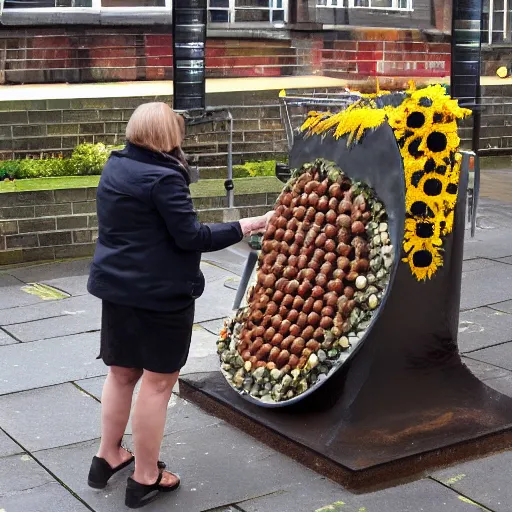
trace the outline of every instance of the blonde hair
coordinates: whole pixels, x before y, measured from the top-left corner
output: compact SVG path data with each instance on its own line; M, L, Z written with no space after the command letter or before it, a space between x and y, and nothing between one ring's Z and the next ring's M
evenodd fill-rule
M126 127L126 139L133 144L158 152L169 152L176 148L181 146L185 135L185 126L184 119L173 111L167 104L160 102L153 102L140 105L133 113Z

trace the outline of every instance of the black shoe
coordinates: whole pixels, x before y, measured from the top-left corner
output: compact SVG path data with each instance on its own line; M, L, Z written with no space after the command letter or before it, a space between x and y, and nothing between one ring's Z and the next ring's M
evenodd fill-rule
M105 488L110 478L116 473L130 465L134 460L134 455L129 459L115 468L112 468L105 459L94 456L93 458L88 477L88 485L93 488L97 489L101 489ZM158 461L158 468L162 470L166 468L166 464L162 461Z
M125 504L128 508L135 509L141 508L154 500L160 492L171 492L177 489L180 485L180 477L176 474L172 474L179 480L172 486L164 486L160 485L163 475L162 471L158 477L157 481L151 485L146 485L138 483L131 477L128 478L126 491Z

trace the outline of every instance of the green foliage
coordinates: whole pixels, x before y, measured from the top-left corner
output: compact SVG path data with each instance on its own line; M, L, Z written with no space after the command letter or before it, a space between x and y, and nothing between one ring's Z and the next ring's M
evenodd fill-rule
M234 178L254 177L269 176L275 176L275 172L276 160L271 160L269 161L251 162L247 162L241 165L237 165L233 167L233 174Z
M110 150L103 144L99 143L97 144L82 144L76 147L70 159L69 165L71 173L71 175L97 175L101 174L103 168L110 154Z
M112 150L122 148L122 146L108 147L101 143L95 144L84 143L77 146L69 158L49 158L0 161L0 181L6 178L23 179L71 176L83 176L100 175L105 164ZM233 167L233 178L241 178L271 176L275 175L276 160L256 162L248 162Z
M76 147L70 158L53 158L31 159L0 161L0 179L4 179L8 177L16 179L41 178L50 177L100 175L112 149L100 143L96 144L83 143Z

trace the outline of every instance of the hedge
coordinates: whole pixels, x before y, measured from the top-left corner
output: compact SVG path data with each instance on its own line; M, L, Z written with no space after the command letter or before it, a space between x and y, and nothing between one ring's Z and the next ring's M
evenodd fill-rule
M70 176L100 175L105 164L112 150L121 148L123 146L106 146L100 143L95 144L86 143L76 146L70 158L54 157L35 159L28 158L24 159L0 161L0 181L4 180ZM235 178L258 176L274 176L276 161L251 162L234 166L233 173Z

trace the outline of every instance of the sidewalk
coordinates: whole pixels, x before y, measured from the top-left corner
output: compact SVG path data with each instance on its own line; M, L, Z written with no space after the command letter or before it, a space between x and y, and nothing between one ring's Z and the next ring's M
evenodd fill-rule
M100 302L86 294L88 260L5 270L0 275L0 512L117 512L123 509L124 484L130 470L116 476L104 491L94 491L86 485L88 467L98 445L101 389L106 371L102 363L95 360L99 348ZM508 512L512 509L512 453L507 452L428 474L421 480L374 493L356 495L305 468L181 399L177 389L170 404L162 457L183 479L183 488L145 508L148 512L315 512L473 512L477 511ZM512 194L508 194L508 203L492 199L504 190L486 174L484 192L479 213L477 237L466 241L462 294L459 346L470 369L492 387L512 397ZM241 273L247 249L243 244L226 251L205 255L203 268L207 281L205 296L198 301L193 343L185 374L214 370L219 366L215 353L216 334L234 299L237 275ZM22 290L26 283L41 282L67 292L68 299L45 301ZM126 440L130 444L130 428Z

